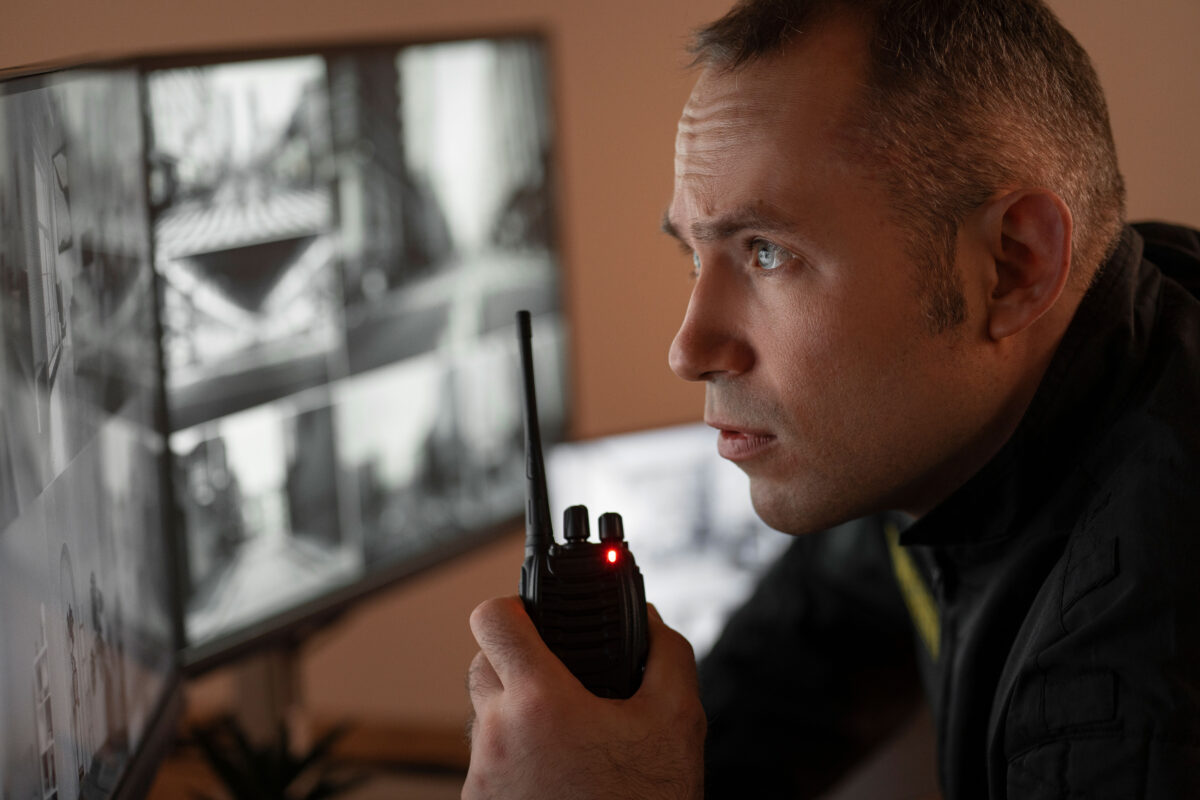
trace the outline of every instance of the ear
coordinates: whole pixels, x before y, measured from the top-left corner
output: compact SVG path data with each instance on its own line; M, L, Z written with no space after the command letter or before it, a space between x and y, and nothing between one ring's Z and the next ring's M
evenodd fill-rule
M1073 218L1067 205L1054 192L1034 189L1009 192L990 201L984 220L985 232L994 269L991 279L993 283L987 302L988 333L993 340L1000 340L1025 330L1052 308L1062 294L1070 271Z

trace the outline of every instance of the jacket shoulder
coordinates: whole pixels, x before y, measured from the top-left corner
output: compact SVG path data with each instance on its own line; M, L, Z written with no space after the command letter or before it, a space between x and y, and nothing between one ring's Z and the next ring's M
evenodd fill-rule
M1019 659L1016 682L1007 701L1003 738L1009 796L1159 797L1200 796L1200 580L1200 449L1195 436L1151 413L1139 413L1113 431L1098 457L1082 467L1092 489L1085 513L1073 521L1065 549L1025 623L1034 633L1013 657Z

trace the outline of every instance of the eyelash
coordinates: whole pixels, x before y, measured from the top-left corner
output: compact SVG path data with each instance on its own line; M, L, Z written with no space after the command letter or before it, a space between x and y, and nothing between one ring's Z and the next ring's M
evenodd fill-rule
M784 248L767 240L759 238L755 238L750 241L748 246L754 265L764 271L773 271L782 267L784 263L792 258L794 255ZM759 254L765 248L771 248L779 258L779 262L775 266L768 268L761 265L758 260Z
M764 272L772 272L782 267L786 261L794 258L794 254L782 247L765 239L756 237L747 241L746 248L754 267ZM780 262L773 267L763 267L758 261L759 252L765 248L770 248L779 256ZM701 265L698 252L688 249L684 251L691 257L692 267L689 274L691 279L696 279L700 272Z

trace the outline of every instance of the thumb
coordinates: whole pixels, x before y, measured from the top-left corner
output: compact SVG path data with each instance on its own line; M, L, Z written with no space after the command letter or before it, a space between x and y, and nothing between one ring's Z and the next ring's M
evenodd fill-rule
M482 651L505 689L511 689L523 683L538 682L571 676L564 665L546 646L525 610L519 596L488 599L475 608L470 617L470 627Z

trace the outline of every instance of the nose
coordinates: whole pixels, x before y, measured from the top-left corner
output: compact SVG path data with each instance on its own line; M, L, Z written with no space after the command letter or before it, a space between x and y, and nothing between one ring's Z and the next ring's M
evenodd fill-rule
M722 282L718 272L712 270L700 274L694 285L685 316L669 350L669 365L679 377L689 381L708 381L723 377L731 377L748 371L754 364L754 353L745 333L743 314L736 288L728 281Z

